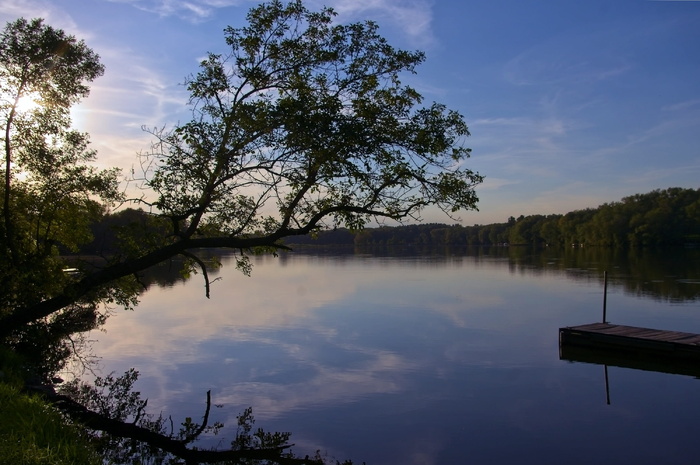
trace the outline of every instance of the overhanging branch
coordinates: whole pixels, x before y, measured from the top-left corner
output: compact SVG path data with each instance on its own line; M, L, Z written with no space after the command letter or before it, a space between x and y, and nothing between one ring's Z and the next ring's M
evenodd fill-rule
M265 460L282 465L317 465L318 461L307 458L302 459L283 457L283 453L293 445L289 445L273 448L237 450L201 450L194 447L189 449L186 445L189 438L185 440L178 440L131 423L126 423L89 410L69 397L57 394L51 396L49 400L58 408L76 421L91 429L105 432L112 436L132 439L143 442L183 459L188 463L213 463L227 461L233 461L233 463L246 463L250 460ZM210 401L208 393L208 408Z

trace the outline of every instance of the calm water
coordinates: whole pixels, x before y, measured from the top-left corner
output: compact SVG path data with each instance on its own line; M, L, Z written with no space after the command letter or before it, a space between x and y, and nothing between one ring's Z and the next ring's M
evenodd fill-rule
M237 413L252 405L258 426L267 430L290 431L298 453L326 450L333 457L371 464L488 464L693 463L700 454L700 381L692 377L613 367L608 368L610 404L606 402L604 366L559 360L558 328L602 320L603 270L609 270L608 319L615 323L700 333L700 250L687 249L664 253L573 250L534 252L519 248L401 255L388 252L347 255L335 252L300 254L256 258L252 277L243 276L227 263L206 300L201 276L166 287L151 287L135 312L120 312L109 320L105 333L95 333L94 353L102 358L103 373L136 367L142 374L138 387L156 412L161 410L178 420L188 416L202 418L206 391L211 389L214 403L224 405L213 412L214 418L233 427ZM233 434L230 428L204 444L226 444Z

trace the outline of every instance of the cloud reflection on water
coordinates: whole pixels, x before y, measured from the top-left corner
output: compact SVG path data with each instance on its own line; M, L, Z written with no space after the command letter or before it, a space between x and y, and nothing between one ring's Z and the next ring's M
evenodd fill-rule
M580 440L575 430L560 427L567 417L585 415L580 427L590 436L605 435L629 427L630 417L598 406L599 367L566 365L558 359L557 330L560 326L590 322L598 317L601 291L595 270L572 275L565 264L551 270L549 257L540 268L494 257L329 257L294 254L278 258L258 256L250 279L225 265L208 301L198 277L168 289L152 288L144 295L142 304L132 313L120 313L110 320L95 349L108 371L135 367L143 374L138 387L150 400L149 406L178 418L202 415L204 393L211 388L214 403L225 406L213 413L231 427L236 415L249 405L264 428L294 431L294 442L310 451L320 448L367 463L396 463L398 453L402 463L419 463L442 452L461 455L466 447L478 457L501 457L504 462L546 443L552 451ZM616 318L659 318L658 303L622 295L613 289L610 298ZM391 460L356 457L358 449ZM635 405L638 419L651 415ZM489 438L464 445L463 438ZM672 319L666 308L664 321Z
M359 259L288 256L278 261L271 257L257 257L252 277L243 276L226 263L221 273L222 279L213 285L211 301L204 297L201 276L167 289L151 288L133 313L119 313L110 320L95 349L109 370L124 370L132 366L140 370L152 403L163 408L214 387L216 402L234 406L253 405L262 418L274 417L296 410L346 402L380 394L397 393L411 384L407 376L418 371L433 372L438 379L447 376L460 365L485 366L504 362L508 348L519 340L494 345L494 335L503 331L502 317L494 318L531 283L527 277L514 281L503 264L494 262L466 263L461 259L430 261L423 260ZM508 312L513 321L532 318L531 312ZM550 349L550 341L545 341L536 354ZM532 358L530 353L517 364Z

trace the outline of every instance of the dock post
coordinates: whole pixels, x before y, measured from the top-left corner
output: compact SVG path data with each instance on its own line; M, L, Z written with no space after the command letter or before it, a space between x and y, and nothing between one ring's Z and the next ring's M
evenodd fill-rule
M604 287L603 308L603 317L602 321L603 323L607 323L606 315L607 309L607 284L608 282L607 271L604 271Z

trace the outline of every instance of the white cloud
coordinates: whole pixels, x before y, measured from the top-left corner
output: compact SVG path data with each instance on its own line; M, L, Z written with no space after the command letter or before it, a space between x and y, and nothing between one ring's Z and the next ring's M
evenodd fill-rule
M118 167L127 174L138 161L137 154L150 146L151 136L142 130L142 126L155 127L176 123L180 117L188 117L186 105L188 97L184 89L158 69L158 65L139 51L102 44L98 44L97 49L106 68L105 75L95 81L92 86L90 96L73 109L74 124L79 130L88 132L91 136L92 146L98 151L100 164Z
M378 21L384 26L391 25L398 31L407 36L412 43L428 45L435 41L431 30L432 18L432 1L422 0L334 0L325 2L314 0L308 2L310 10L326 6L330 6L338 13L340 22L370 19ZM173 16L195 23L201 22L211 18L221 9L225 8L243 6L254 6L256 2L247 0L108 0L113 2L130 4L135 8L155 14L162 17Z
M508 165L503 160L509 160L520 167L531 167L537 164L542 165L557 159L567 150L564 146L566 138L573 123L563 118L546 115L531 115L529 116L501 117L491 117L476 119L469 124L473 135L470 141L473 149L485 163L496 163L500 166Z
M4 22L11 21L21 17L28 19L39 18L43 18L45 23L55 28L61 29L80 40L84 40L89 43L95 35L89 31L81 29L67 12L63 9L57 6L55 2L40 0L0 0L0 21Z
M4 0L0 0L0 11L2 11L1 18L10 18L23 17L30 18L41 17L47 19L52 16L53 9L48 1Z
M155 14L162 17L174 16L195 23L201 22L213 16L218 8L222 8L242 5L240 4L249 3L245 0L194 0L190 1L178 0L108 0L115 3L124 3L129 4L140 10Z
M480 191L498 190L506 186L517 184L522 181L518 180L504 178L486 177L483 183L476 188Z
M241 382L223 390L217 396L217 402L233 406L251 404L255 405L256 414L269 418L283 415L298 409L321 405L335 405L341 402L349 403L358 398L374 394L387 394L402 391L401 374L416 368L418 363L387 351L365 349L358 346L350 348L353 352L362 353L367 356L367 361L353 369L322 364L306 360L298 360L302 365L312 369L314 374L310 379L306 379L296 385L256 382Z
M432 21L432 2L424 0L333 0L326 3L337 11L341 21L352 21L370 19L377 21L382 26L390 24L398 30L407 35L410 41L417 44L431 45L435 40L431 29Z

